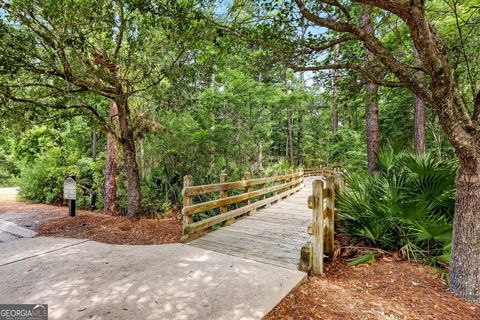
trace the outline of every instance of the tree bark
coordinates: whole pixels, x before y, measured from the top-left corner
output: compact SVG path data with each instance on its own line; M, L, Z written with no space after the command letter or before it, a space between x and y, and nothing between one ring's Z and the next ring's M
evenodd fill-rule
M118 151L117 140L114 133L109 132L107 139L105 171L105 181L104 212L105 214L114 216L118 214L116 203L116 199L117 187L116 183L117 169L117 163ZM115 128L118 122L117 118L118 112L116 104L113 100L110 100L109 108L110 120L112 127Z
M423 154L425 151L425 105L423 101L419 96L415 95L414 100L414 150L416 154ZM414 47L413 51L413 55L418 59L415 64L417 67L421 67L421 62L418 58L418 52ZM420 71L419 73L422 78L423 76L423 72Z
M450 288L452 292L459 296L472 301L480 302L480 214L478 208L480 208L480 165L473 165L480 160L472 161L472 157L464 157L460 155L461 160L456 182L456 204L455 208L451 266L451 277Z
M139 168L136 157L136 150L133 131L128 103L126 98L121 95L117 97L116 101L118 109L118 115L120 134L120 138L123 150L125 168L127 176L128 195L127 212L127 216L130 218L138 217L143 212L141 204L141 192Z
M303 165L303 133L303 115L301 112L299 115L298 121L297 140L297 164L300 165L298 166Z
M257 166L256 166L258 171L261 172L263 171L263 150L262 141L263 140L259 139L257 141L258 148L257 161Z
M293 144L292 121L292 112L290 108L288 108L287 111L288 132L288 150L290 163L293 167L294 163L294 157Z
M338 84L339 70L334 68L333 73L333 82L332 103L332 133L335 134L338 130L338 126L339 122L338 117ZM338 63L339 48L339 44L336 44L333 49L334 57L334 64Z
M375 83L367 80L366 85L366 129L367 151L368 174L371 175L378 170L377 159L377 152L379 148L379 143L380 139L379 136L378 113L378 103L377 99L378 87ZM373 33L373 28L370 13L366 10L365 10L362 17L366 33ZM375 58L374 54L367 49L366 50L365 62L367 66L372 63Z
M463 100L450 63L444 49L444 43L434 25L426 16L426 1L357 0L353 1L362 5L364 9L378 8L394 15L403 21L408 28L413 43L417 51L427 81L423 81L414 75L416 69L402 59L398 59L371 30L371 20L364 12L363 17L365 29L359 28L353 23L320 14L314 13L307 8L302 0L295 0L301 14L318 26L354 36L374 55L380 67L396 76L398 81L386 81L382 73L375 75L375 69L367 64L366 68L355 65L345 64L346 68L357 70L366 78L380 85L408 88L426 104L436 114L448 140L454 148L460 164L456 182L457 187L451 267L451 290L458 295L467 299L480 302L480 215L478 211L480 204L480 93L477 94L472 115ZM338 6L347 17L353 16L350 6L342 5L337 1L316 1L321 4ZM317 66L304 67L300 70L324 70L330 66ZM321 47L319 51L325 50Z
M414 100L414 149L416 154L423 154L425 151L425 105L422 99L415 95Z

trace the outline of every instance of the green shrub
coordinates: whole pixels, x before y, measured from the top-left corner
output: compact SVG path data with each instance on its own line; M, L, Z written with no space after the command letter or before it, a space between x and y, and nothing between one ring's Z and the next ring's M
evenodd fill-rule
M71 171L69 167L64 165L66 159L63 159L60 147L54 147L43 153L38 156L35 161L31 162L24 161L21 166L21 173L19 181L20 193L20 198L33 202L59 203L62 201L63 187L63 182L66 177Z
M92 191L99 188L103 181L102 169L104 165L103 161L95 162L88 158L82 158L75 160L77 156L72 156L67 159L64 155L64 151L59 147L54 147L36 156L35 161L29 162L24 160L21 164L21 173L18 180L20 189L20 197L25 200L36 203L63 203L63 183L65 178L70 175L75 175L77 178L77 206L80 208L89 208Z
M417 260L438 259L448 262L451 249L452 229L452 223L455 201L455 182L456 164L452 162L437 160L430 154L419 156L403 151L397 152L391 146L379 151L378 158L380 169L374 176L369 176L364 173L353 173L346 176L346 188L340 196L338 201L341 212L339 216L342 221L343 228L354 238L387 250L399 250L405 257Z

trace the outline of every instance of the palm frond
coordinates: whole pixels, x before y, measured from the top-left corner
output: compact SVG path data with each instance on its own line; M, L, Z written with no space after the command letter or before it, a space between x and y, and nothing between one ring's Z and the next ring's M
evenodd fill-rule
M451 161L440 161L430 154L416 155L395 147L388 146L378 151L378 160L381 170L377 173L371 176L356 173L345 175L346 189L338 196L338 204L341 210L339 216L343 223L343 228L353 237L384 249L399 249L406 258L416 260L449 254L444 248L452 241L452 223L455 201L455 185L456 163Z

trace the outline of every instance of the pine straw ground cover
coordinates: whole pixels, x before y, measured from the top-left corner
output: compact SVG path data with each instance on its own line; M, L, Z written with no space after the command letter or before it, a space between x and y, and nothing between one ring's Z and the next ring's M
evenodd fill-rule
M322 277L312 276L292 292L273 310L264 318L268 320L280 319L291 320L312 319L337 320L359 319L363 320L372 319L430 319L441 320L445 319L474 320L480 319L480 304L470 303L456 297L448 291L448 285L440 277L438 271L425 265L409 262L393 257L383 257L372 263L350 267L343 259L326 265L326 275Z
M67 217L67 207L38 204L30 204L14 201L0 201L0 217L37 231L40 235L88 239L106 243L137 245L160 244L178 242L182 234L182 226L174 213L162 219L152 219L142 218L131 220L122 216L109 216L88 211L78 210L76 217Z

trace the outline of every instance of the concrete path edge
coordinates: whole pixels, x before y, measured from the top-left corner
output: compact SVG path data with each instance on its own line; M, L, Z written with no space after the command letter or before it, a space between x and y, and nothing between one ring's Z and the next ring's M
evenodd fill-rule
M25 238L29 238L33 237L37 235L37 233L29 229L22 227L11 222L3 219L0 219L0 230L13 234L13 235Z

